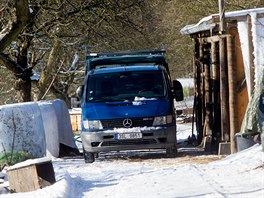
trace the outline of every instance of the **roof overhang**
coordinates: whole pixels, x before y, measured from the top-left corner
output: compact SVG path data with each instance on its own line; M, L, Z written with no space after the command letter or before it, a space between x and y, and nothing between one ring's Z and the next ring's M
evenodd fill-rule
M179 31L184 35L189 35L201 32L207 31L211 31L218 25L219 21L219 14L213 14L202 19L196 24L187 25ZM228 21L243 21L247 20L247 16L252 14L255 13L261 15L263 18L264 12L264 8L255 8L257 9L252 9L236 11L228 12L225 13L225 20Z

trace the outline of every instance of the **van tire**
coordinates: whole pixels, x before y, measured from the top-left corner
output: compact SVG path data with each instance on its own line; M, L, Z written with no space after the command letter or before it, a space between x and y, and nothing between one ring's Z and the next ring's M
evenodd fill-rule
M83 149L83 154L85 163L93 163L95 161L95 157L94 153L88 152Z
M173 146L173 147L166 148L166 153L167 157L176 157L177 155L177 147Z

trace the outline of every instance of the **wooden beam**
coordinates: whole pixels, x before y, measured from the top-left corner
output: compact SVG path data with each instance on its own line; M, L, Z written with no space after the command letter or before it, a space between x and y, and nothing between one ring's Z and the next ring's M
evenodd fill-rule
M229 107L230 127L230 137L231 149L231 153L237 152L236 151L236 147L234 139L235 135L237 132L237 106L236 87L236 71L235 60L235 56L234 39L232 35L227 35L227 56L228 74L229 94Z
M199 39L200 44L199 48L200 47L199 57L200 63L200 92L201 98L200 96L201 102L201 120L203 124L203 137L207 136L206 135L206 131L205 118L206 113L205 112L205 79L204 66L203 62L204 54L204 43L203 39Z
M222 34L225 32L225 9L224 0L218 0L219 10L219 16L220 20L219 29L219 33Z
M200 57L200 50L201 50L200 46L201 44L199 39L195 39L195 60L196 58L195 65L195 77L196 81L195 82L196 96L195 113L196 127L197 133L198 143L201 143L203 138L203 124L202 107L202 92L201 86L202 88L201 78L202 66L199 60L198 60Z
M219 47L218 43L220 42L211 42L211 52L212 70L212 101L213 107L212 114L213 120L212 135L215 140L216 138L218 142L219 140L220 129L219 114L220 116L219 107L219 102L220 104L219 97Z
M250 77L250 95L253 95L253 93L255 85L254 78L255 80L255 71L254 60L253 49L254 51L253 42L252 29L251 16L249 15L247 16L248 32L248 41L249 61Z
M207 136L212 136L212 132L210 124L211 116L211 91L210 86L211 88L210 77L210 54L208 46L205 50L204 55L204 80L205 104L205 131L206 129L205 134Z
M228 79L227 72L226 53L226 38L221 38L219 43L220 57L220 87L221 113L221 136L222 141L226 141L226 142L230 140L229 125L229 114L228 95Z

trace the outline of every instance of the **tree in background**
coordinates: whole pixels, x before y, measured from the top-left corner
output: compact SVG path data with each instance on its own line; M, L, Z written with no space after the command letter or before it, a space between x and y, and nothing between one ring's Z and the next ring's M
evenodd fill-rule
M31 70L27 66L27 53L26 46L28 43L26 42L21 34L30 21L30 16L28 4L27 0L14 1L14 9L10 8L13 5L8 5L9 2L2 2L7 4L8 6L1 9L1 14L3 18L1 26L2 30L1 32L0 49L1 54L0 55L0 59L6 68L12 72L16 76L15 85L15 89L20 93L19 98L20 101L30 101L30 89L31 91L30 82L30 78ZM19 47L12 41L17 40L17 42L21 42L21 45ZM8 17L6 20L6 15Z
M0 70L2 78L0 83L6 85L1 87L0 104L34 100L59 98L64 99L69 105L69 99L79 85L83 83L83 73L78 72L85 67L84 58L85 51L109 51L139 49L149 49L158 48L162 43L167 51L167 56L173 78L192 76L192 40L180 34L180 30L186 25L196 23L202 18L211 14L218 13L218 1L205 0L201 1L163 0L155 0L151 1L143 0L77 0L73 1L65 0L1 0L0 5L0 30L1 34L0 41ZM227 11L259 7L263 6L262 0L230 0L225 2ZM16 89L17 95L13 94Z
M16 76L15 87L18 93L16 100L20 102L32 100L31 91L31 86L33 69L40 74L40 78L34 86L34 92L37 100L57 97L68 101L70 93L68 92L75 79L75 69L69 70L74 54L78 51L83 50L85 46L91 46L95 49L116 49L135 48L143 43L148 43L147 39L144 35L145 30L141 24L142 18L142 13L147 14L147 12L142 12L141 7L147 7L144 1L137 0L119 1L115 0L109 1L89 1L77 0L73 2L67 0L47 1L43 0L35 1L24 1L19 8L21 1L11 1L6 0L2 5L1 10L9 15L3 15L2 25L1 28L7 32L1 40L1 61L3 65ZM11 24L17 23L22 25L14 32L12 28L6 28Z

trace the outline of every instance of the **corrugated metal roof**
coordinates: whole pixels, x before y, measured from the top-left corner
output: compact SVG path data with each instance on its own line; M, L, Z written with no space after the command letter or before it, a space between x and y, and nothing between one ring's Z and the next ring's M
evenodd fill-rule
M187 35L205 31L211 30L218 24L213 19L218 17L220 15L218 14L213 14L202 19L196 24L187 25L179 31L183 34ZM241 20L241 17L249 15L253 13L258 13L256 14L263 13L264 13L264 8L255 8L257 9L252 9L236 11L228 12L225 13L225 18L228 19L237 19Z

